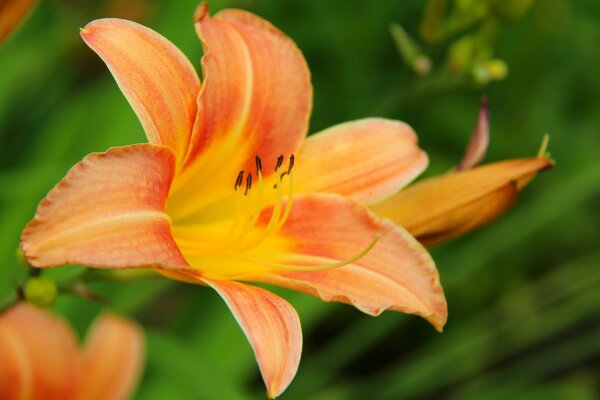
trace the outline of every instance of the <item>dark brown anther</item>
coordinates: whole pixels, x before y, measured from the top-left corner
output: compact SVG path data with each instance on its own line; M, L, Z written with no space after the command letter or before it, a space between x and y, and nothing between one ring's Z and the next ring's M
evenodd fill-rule
M252 183L252 174L250 173L248 173L246 180L246 186L245 190L244 195L247 195L249 190L251 189Z
M287 173L289 175L294 166L295 158L294 154L292 154L289 159L289 161Z
M241 186L243 182L244 170L240 171L236 179L235 185L234 186L234 190L237 191L240 186Z
M275 168L275 173L282 165L284 160L284 156L282 155L280 155L277 159L276 165Z
M279 180L282 181L285 176L290 174L288 172L284 172L280 174L280 176ZM275 189L276 189L278 185L276 184L272 187Z
M262 161L258 155L256 157L255 155L256 168L257 174L260 174L262 171Z

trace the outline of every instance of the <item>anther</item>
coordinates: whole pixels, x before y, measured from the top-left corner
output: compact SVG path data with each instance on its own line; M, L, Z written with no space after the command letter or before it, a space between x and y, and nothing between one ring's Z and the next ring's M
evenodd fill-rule
M234 186L234 190L237 191L240 186L241 186L243 182L244 170L240 171L236 179L235 185Z
M284 160L284 156L282 155L280 155L277 159L276 165L275 168L275 173L282 165Z
M250 173L248 173L246 180L246 186L245 190L244 195L247 195L248 191L251 189L252 183L252 174Z
M289 175L291 171L294 166L295 157L294 154L292 154L289 159L287 174Z
M258 155L256 157L255 155L256 168L257 174L260 174L262 171L262 161Z
M280 183L286 175L290 175L289 174L286 170L286 172L281 173L279 179ZM278 185L277 183L273 185L273 189L277 189Z

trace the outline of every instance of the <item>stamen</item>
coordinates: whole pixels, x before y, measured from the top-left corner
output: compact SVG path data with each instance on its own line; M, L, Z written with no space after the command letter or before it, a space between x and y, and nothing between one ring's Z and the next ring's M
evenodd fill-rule
M262 211L263 205L263 177L261 172L262 170L262 164L259 157L257 155L257 161L258 159L257 165L258 187L257 201L253 211L252 216L250 220L250 227L253 227L256 223Z
M243 259L271 268L283 270L300 271L318 271L332 269L341 267L355 262L367 255L374 247L380 238L379 233L368 246L366 246L362 251L351 257L338 262L329 264L303 265L296 265L277 263L246 257Z
M249 172L246 179L246 186L244 194L246 196L251 188L252 184L252 174L253 173Z
M256 157L255 155L256 168L257 174L261 174L262 170L262 161L258 155Z
M292 186L289 187L286 207L282 217L281 210L283 201L283 197L281 185L282 181L281 180L287 173L282 173L279 178L278 182L275 186L277 190L270 218L265 229L259 234L236 249L241 250L245 250L256 246L265 240L266 238L275 233L282 227L290 212L292 202L291 197L293 190ZM259 212L262 211L262 205L261 203ZM252 221L256 222L257 218Z
M238 175L234 186L234 190L237 191L240 186L241 186L243 181L244 171L240 171Z
M286 202L286 206L283 214L277 223L273 232L278 232L283 226L287 220L290 214L292 207L293 201L292 203L293 187L293 174L288 174L289 177L288 194Z
M274 187L277 191L275 200L271 216L266 228L265 237L269 235L274 232L273 228L277 225L277 221L279 221L280 217L281 208L282 202L282 191L281 186L282 180L285 175L285 172L279 176L278 183Z
M220 243L215 247L213 243L196 244L197 250L205 254L214 254L224 252L241 252L252 248L264 241L268 237L281 229L290 215L292 205L293 185L292 171L294 164L294 155L290 156L286 171L275 175L277 182L273 187L277 190L273 197L269 196L273 200L271 213L268 223L261 229L254 229L263 211L264 205L264 181L262 173L262 159L255 155L257 190L253 190L253 176L252 172L239 171L234 186L236 201L236 212L231 225L223 235L213 240ZM287 176L289 177L287 196L283 194L282 180ZM281 155L277 160L277 169L282 167L284 159ZM245 180L245 191L239 190ZM288 197L284 208L283 205L284 197Z
M277 160L275 168L275 173L282 165L284 160L284 156L282 155L280 155Z
M286 176L287 172L284 172L280 174L278 182L273 185L273 189L277 189L279 184L283 179Z

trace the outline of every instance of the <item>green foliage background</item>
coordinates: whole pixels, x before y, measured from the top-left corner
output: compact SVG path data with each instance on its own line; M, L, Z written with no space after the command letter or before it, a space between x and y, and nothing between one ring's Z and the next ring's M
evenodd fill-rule
M481 94L490 97L492 139L487 161L534 155L544 132L551 135L550 149L557 167L539 176L523 193L516 208L490 226L432 250L446 291L451 315L443 335L416 317L387 312L375 319L344 305L326 304L305 295L277 290L299 310L305 337L305 347L299 373L282 399L527 399L592 399L600 397L600 73L600 3L596 0L538 0L520 21L504 26L495 40L495 55L505 60L511 71L506 79L483 88L441 73L419 78L404 64L388 31L389 23L398 22L415 37L426 5L421 0L364 2L357 0L251 1L209 1L213 12L226 7L246 8L273 22L297 42L312 69L315 99L311 133L340 122L374 115L402 119L414 127L431 159L427 175L445 172L458 161L473 127ZM195 1L50 1L42 2L23 27L0 48L0 298L9 300L27 272L14 259L20 232L42 197L85 154L114 146L144 141L142 128L105 67L80 39L77 30L94 17L128 15L159 31L174 42L197 64L202 53L191 22ZM94 282L91 288L110 299L112 308L140 320L147 329L147 364L137 399L261 399L265 392L250 348L224 304L210 289L158 279L143 279L124 283ZM82 335L102 304L62 295L53 307L72 321ZM64 267L46 273L64 282L82 271L76 267ZM437 72L448 44L430 49Z

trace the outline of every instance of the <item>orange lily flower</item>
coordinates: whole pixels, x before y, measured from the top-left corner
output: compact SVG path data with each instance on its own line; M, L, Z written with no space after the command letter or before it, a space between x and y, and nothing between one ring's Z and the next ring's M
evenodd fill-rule
M143 333L137 325L130 321L109 313L102 314L95 322L89 333L85 346L80 349L77 343L76 334L66 322L57 316L26 303L20 303L0 315L0 396L0 400L28 399L33 400L55 399L74 400L115 400L128 398L135 387L142 369L143 351Z
M372 206L372 210L381 216L389 218L405 228L426 246L432 246L480 227L495 219L516 204L519 191L531 181L537 173L552 167L554 163L545 153L545 141L537 157L509 160L476 167L485 155L489 141L489 131L487 99L483 99L477 123L471 140L463 158L454 171L418 182L377 204Z
M294 378L301 355L302 337L298 315L288 302L264 289L239 282L244 281L266 282L305 292L327 301L347 302L374 316L387 309L420 315L441 331L447 317L446 303L435 265L426 250L406 230L370 212L363 204L375 203L398 191L424 169L428 161L411 128L402 122L373 118L338 125L304 140L313 98L309 70L300 51L291 40L271 24L250 13L238 10L224 10L211 18L204 3L197 9L195 26L204 47L202 83L192 65L174 45L154 31L130 21L115 19L94 20L80 31L85 42L104 60L144 127L149 143L120 147L89 155L74 167L41 202L35 216L23 232L20 246L31 265L43 268L75 263L95 268L151 268L171 278L208 285L224 299L250 341L270 397L278 396Z
M0 3L0 44L12 33L28 15L37 4L37 0L2 0Z

